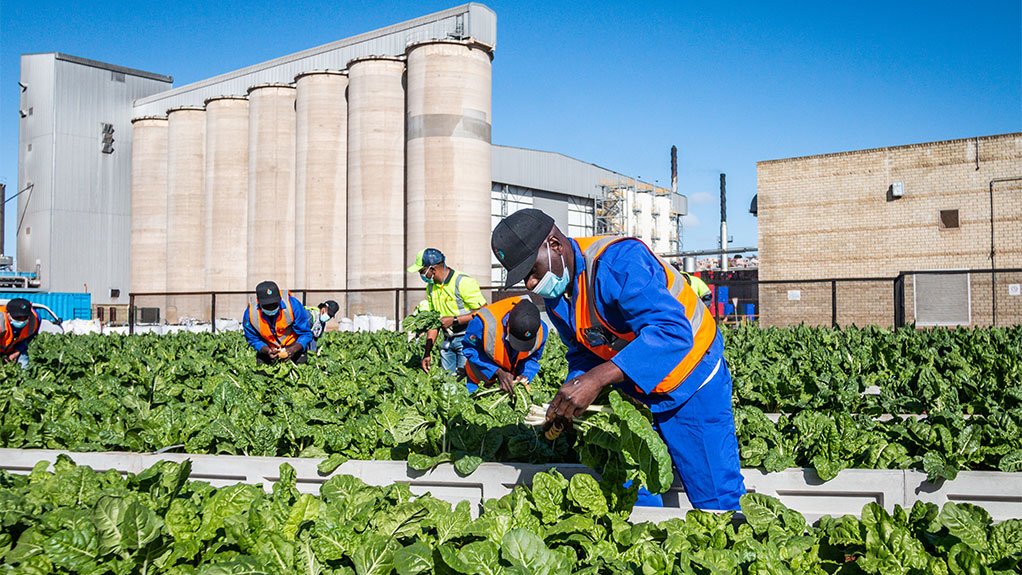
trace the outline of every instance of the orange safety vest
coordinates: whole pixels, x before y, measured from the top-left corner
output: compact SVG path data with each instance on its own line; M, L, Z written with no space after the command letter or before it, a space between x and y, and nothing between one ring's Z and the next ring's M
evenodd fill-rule
M261 337L267 344L275 344L281 347L288 347L297 341L297 337L292 327L294 320L294 315L291 305L289 292L285 290L282 294L282 303L280 311L274 319L272 326L260 312L258 304L252 301L249 306L249 318L251 323L258 328Z
M505 344L504 336L505 328L503 320L517 304L529 296L518 296L504 299L476 310L472 315L480 318L483 323L483 335L482 339L483 351L502 369L516 375L515 371L525 360L539 349L546 337L545 326L541 323L534 347L530 350L516 353ZM470 381L476 384L490 381L473 366L470 362L466 362L466 374Z
M595 276L600 257L609 246L622 241L641 241L636 238L603 236L575 238L583 254L586 269L580 274L575 302L576 341L604 360L609 360L636 337L635 332L618 332L598 313L595 297ZM683 306L693 334L693 346L663 380L654 388L653 393L668 393L679 387L700 362L713 343L717 332L714 320L706 307L681 273L664 260L653 254L664 269L667 289Z
M10 322L10 317L6 312L6 305L0 305L0 339L0 353L6 355L14 352L14 347L36 334L39 328L39 319L37 313L33 310L29 317L28 323L15 335L13 327Z

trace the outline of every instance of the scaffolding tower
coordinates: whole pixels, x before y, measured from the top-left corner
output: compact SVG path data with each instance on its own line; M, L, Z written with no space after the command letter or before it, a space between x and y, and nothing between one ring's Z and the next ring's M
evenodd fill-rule
M622 184L615 184L611 185L601 185L601 194L595 201L595 231L597 235L616 235L621 236L628 235L628 228L629 216L627 212L629 195L634 192L634 187Z

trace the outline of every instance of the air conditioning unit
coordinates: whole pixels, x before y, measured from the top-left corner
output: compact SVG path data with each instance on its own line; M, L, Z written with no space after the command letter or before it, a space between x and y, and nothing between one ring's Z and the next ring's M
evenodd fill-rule
M136 323L143 324L160 324L160 308L156 307L140 307L136 309Z

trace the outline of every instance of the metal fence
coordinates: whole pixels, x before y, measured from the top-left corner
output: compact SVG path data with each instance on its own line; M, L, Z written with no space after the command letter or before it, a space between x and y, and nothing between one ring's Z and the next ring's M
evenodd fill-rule
M1022 325L1022 268L1000 269L933 270L905 271L894 277L867 277L779 280L727 279L716 278L707 281L714 293L709 310L723 326L753 321L765 326L809 325L838 327L874 325L887 327L918 326L999 326ZM250 291L197 291L189 292L133 293L129 295L128 333L134 333L139 325L192 323L209 324L212 331L240 322L252 295ZM351 329L398 329L401 318L406 317L425 296L426 287L355 289L303 289L290 291L305 305L315 306L329 298L339 303L341 321L352 321ZM522 289L504 290L497 286L486 286L481 289L489 302L526 292Z
M212 332L242 321L245 310L254 297L251 290L239 291L139 292L129 294L129 313L127 318L128 332L134 335L137 327L162 324L209 324ZM426 286L418 287L360 289L297 289L288 291L306 306L314 307L327 300L337 301L339 307L338 318L351 320L354 328L384 328L397 329L401 319L409 315L426 295ZM493 301L514 295L528 293L523 289L506 290L498 286L480 286L486 301Z
M887 327L983 326L1001 326L1022 325L1022 268L929 270L904 271L893 277L865 277L786 280L738 280L714 279L706 281L714 291L714 299L710 307L714 317L724 324L757 321L764 326L811 325L828 325L833 327L875 325Z

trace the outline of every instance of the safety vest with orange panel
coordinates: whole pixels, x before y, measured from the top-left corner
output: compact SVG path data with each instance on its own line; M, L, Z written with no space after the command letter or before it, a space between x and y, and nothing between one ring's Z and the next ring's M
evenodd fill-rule
M19 329L14 328L11 323L11 319L7 311L6 305L0 305L0 354L5 355L9 355L16 351L26 352L28 342L37 335L40 325L40 320L38 314L33 309L29 316L27 325Z
M493 382L498 368L531 381L538 371L540 360L547 336L547 327L541 322L533 348L522 352L515 352L508 344L506 339L507 327L507 316L517 304L528 297L520 296L507 298L482 307L475 312L467 327L464 342L464 350L466 358L466 375L471 382L476 384Z
M309 326L308 313L301 304L286 291L282 291L280 310L277 315L269 318L261 312L257 303L253 302L249 304L243 321L246 337L250 344L257 352L267 345L272 345L276 347L287 347L297 342L302 344L303 349L307 349L313 338Z
M576 272L570 299L547 300L547 310L569 348L568 355L570 374L576 375L594 367L600 360L607 361L614 359L630 344L643 335L642 349L630 350L628 365L623 360L615 361L635 384L633 392L647 400L654 397L666 409L678 405L683 398L667 401L665 396L677 391L691 375L706 376L715 368L704 361L710 354L722 354L723 346L712 316L681 272L654 254L640 239L621 237L574 237ZM607 265L608 249L612 252L610 266ZM579 350L592 354L584 358ZM608 319L608 309L615 319ZM694 388L683 395L691 396Z

